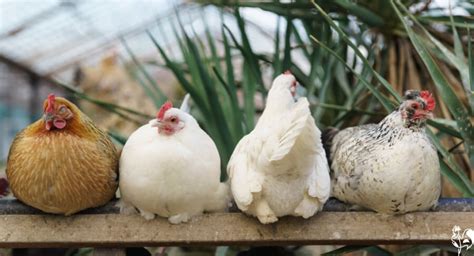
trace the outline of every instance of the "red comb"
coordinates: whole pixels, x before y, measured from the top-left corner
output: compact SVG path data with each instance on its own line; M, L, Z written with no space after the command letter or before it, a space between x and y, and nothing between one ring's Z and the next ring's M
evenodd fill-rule
M292 74L290 70L286 70L283 74L287 75L291 75Z
M46 110L46 112L53 112L54 108L55 99L55 95L51 93L51 94L48 95L48 104Z
M426 103L426 110L429 111L433 111L436 105L435 101L432 95L429 91L425 90L426 91L421 91L419 95Z
M172 102L170 101L165 102L162 106L161 106L159 111L157 115L157 119L160 120L162 120L164 118L165 112L173 107Z

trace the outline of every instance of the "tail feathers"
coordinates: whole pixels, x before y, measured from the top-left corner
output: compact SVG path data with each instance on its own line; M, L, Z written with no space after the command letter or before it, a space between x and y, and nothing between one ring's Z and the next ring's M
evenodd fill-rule
M296 216L300 216L306 219L311 217L319 211L322 210L324 203L320 202L320 200L316 198L308 197L310 196L305 195L304 199L302 200L295 210L293 215Z
M215 194L214 199L208 203L207 207L205 208L206 212L213 212L226 211L231 205L231 196L229 186L230 185L226 182L227 183L220 183L218 189Z
M190 93L186 94L184 98L180 107L180 111L181 110L184 112L189 113L190 111L190 94L188 94Z
M336 128L332 127L329 127L323 131L321 136L324 149L326 153L326 156L329 162L329 165L331 165L331 148L333 141L334 136L340 131Z

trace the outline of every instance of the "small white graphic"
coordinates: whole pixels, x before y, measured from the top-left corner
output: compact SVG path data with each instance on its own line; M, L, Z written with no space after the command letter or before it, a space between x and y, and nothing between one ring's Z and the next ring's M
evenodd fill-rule
M465 229L461 235L461 229L459 226L455 225L452 230L453 235L452 235L451 239L452 243L458 250L458 256L461 255L461 252L464 247L466 251L468 250L473 246L474 242L474 230L469 228Z

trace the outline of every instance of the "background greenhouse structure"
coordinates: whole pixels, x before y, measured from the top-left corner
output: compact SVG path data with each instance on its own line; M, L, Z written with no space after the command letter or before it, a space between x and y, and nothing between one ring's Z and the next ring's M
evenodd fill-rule
M289 69L302 86L298 93L308 97L316 124L323 130L329 127L341 128L379 121L395 109L406 89L424 89L432 91L437 101L435 118L429 121L427 129L438 150L443 180L442 198L474 198L474 95L474 3L469 0L411 0L257 1L103 0L0 0L0 178L5 176L4 171L10 145L16 133L43 115L42 103L49 93L65 96L75 103L112 137L119 149L135 129L155 116L158 108L168 99L179 105L186 93L191 93L191 113L216 142L222 161L222 180L226 179L225 167L237 142L252 130L265 105L265 99L273 78ZM457 249L445 245L395 246L346 246L336 252L375 255L399 253L433 255L456 255ZM310 248L284 247L284 255L310 255L335 250L341 246L325 246ZM203 254L232 255L249 248L218 247L214 249L198 249ZM66 253L88 253L88 249L68 249ZM197 102L202 102L219 111L211 112ZM9 255L13 251L0 249L0 255ZM182 253L168 250L171 255Z

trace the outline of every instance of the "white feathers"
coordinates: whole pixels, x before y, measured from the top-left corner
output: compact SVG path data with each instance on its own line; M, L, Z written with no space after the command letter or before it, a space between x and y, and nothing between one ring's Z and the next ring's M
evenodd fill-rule
M173 108L166 111L178 116L183 124L183 128L175 133L170 135L158 133L157 121L152 119L149 124L142 126L131 135L123 149L120 161L120 189L122 198L121 209L125 212L133 212L129 209L137 208L146 219L152 219L157 214L166 218L174 224L188 221L191 217L210 211L224 211L228 205L229 199L228 185L220 182L220 159L216 146L212 140L199 126L193 117L178 109Z
M269 223L277 221L279 217L287 215L300 216L308 218L314 215L323 205L329 196L330 188L329 169L321 141L319 128L317 128L309 110L309 104L306 98L301 98L295 103L291 91L295 84L295 78L290 74L283 74L276 78L268 95L267 105L254 130L239 142L228 164L228 172L231 182L231 189L237 206L243 211L258 218L263 223Z
M309 129L316 125L306 122L311 118L309 110L309 104L306 98L301 98L294 106L292 111L286 112L281 118L283 127L281 127L283 133L281 137L279 137L279 142L277 146L273 151L273 153L270 159L271 162L282 160L286 156L288 155L290 151L293 147L297 139L301 134L304 128L309 124Z

